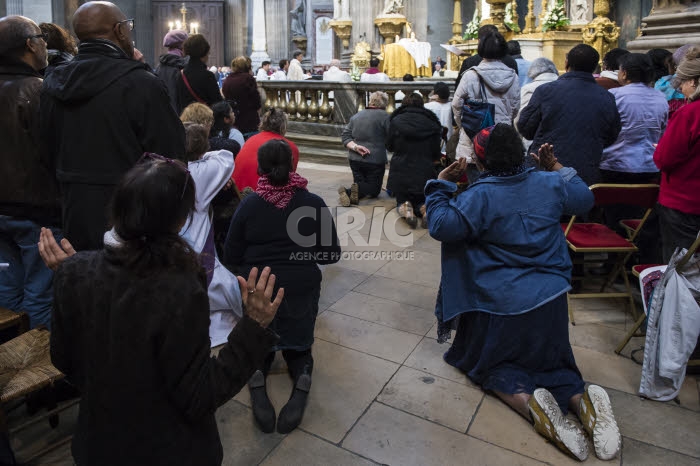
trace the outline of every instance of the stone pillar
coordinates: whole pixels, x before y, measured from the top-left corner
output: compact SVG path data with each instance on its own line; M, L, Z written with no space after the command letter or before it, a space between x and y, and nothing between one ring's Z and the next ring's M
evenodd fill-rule
M258 69L263 61L271 59L267 53L266 34L265 13L264 0L254 0L253 7L253 39L251 59L254 72Z
M6 15L23 15L23 9L22 0L6 0Z
M248 1L244 0L226 0L225 6L226 26L224 29L225 48L224 57L225 64L229 65L232 59L238 56L247 54L248 40Z
M288 37L289 37L288 23L287 19L288 15L287 0L265 0L265 12L267 39L267 52L273 62L273 66L277 68L277 64L282 58L291 59L291 54Z
M634 52L644 52L653 48L664 48L673 50L687 43L700 43L700 1L676 0L654 0L652 11L649 16L643 18L639 36L634 40L627 43L627 48Z
M378 30L374 24L374 19L382 13L383 1L377 0L352 0L350 4L350 13L353 19L353 26L350 47L351 50L355 44L363 40L370 44L374 52L379 52L379 48L381 43L381 37Z

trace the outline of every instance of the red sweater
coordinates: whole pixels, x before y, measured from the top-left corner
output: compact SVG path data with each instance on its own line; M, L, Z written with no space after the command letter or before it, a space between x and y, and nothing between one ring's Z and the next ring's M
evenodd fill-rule
M684 106L675 112L669 121L667 129L658 144L653 157L655 163L662 173L662 177L659 202L663 206L677 210L687 214L700 215L700 99Z
M297 166L299 159L299 151L296 145L289 140L274 132L264 131L251 137L246 141L241 150L236 157L234 171L232 177L239 190L249 187L256 191L259 177L257 172L258 168L257 157L258 151L261 146L268 141L274 139L282 139L290 145L292 150L293 166L293 171L296 171Z

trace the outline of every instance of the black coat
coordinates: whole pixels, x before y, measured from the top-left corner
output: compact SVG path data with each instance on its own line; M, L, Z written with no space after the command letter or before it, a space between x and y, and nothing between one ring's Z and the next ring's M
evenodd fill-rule
M261 107L261 97L257 87L257 81L247 72L239 72L237 73L231 73L224 81L222 86L223 94L227 100L236 102L236 127L244 134L251 132L257 131L260 123L260 117L258 112Z
M181 106L179 102L179 89L181 78L181 71L187 63L187 57L181 57L168 53L159 56L159 64L155 71L156 75L165 83L173 109L179 114L181 113Z
M128 171L146 151L180 159L184 159L184 129L177 115L172 109L164 83L148 70L146 65L130 58L117 46L106 40L82 41L78 54L73 61L56 67L44 80L41 104L41 123L43 136L56 167L56 174L62 190L64 234L78 250L101 249L103 233L107 230L106 209L114 188L124 173Z
M60 224L60 205L58 187L48 154L41 143L40 130L40 96L42 81L40 74L29 66L21 62L11 62L6 59L0 63L0 131L0 143L2 147L0 154L0 215L5 215L29 219L46 226L56 226Z
M427 181L436 177L436 163L441 157L440 149L442 126L436 115L432 111L422 108L402 106L391 115L389 125L389 130L386 143L387 150L393 152L387 185L388 189L396 193L422 194Z
M204 63L199 60L194 60L190 59L183 69L184 74L191 88L206 105L210 106L217 102L223 100L215 75L209 71ZM193 95L187 87L183 79L178 80L179 92L178 90L180 108L178 114L188 105L194 102L200 102Z
M541 144L548 143L553 144L555 154L561 164L576 169L580 177L590 186L600 181L599 165L604 148L610 146L616 141L621 129L621 122L614 95L597 84L591 73L579 72L568 72L552 82L538 87L533 94L527 106L521 110L517 125L522 136L533 141L527 153L537 153Z
M255 370L259 369L277 337L246 316L237 325L216 357L210 357L209 322L209 305L204 275L176 270L162 270L146 278L136 275L118 263L110 250L77 253L60 266L54 278L54 303L51 338L51 361L82 393L77 424L73 439L72 452L77 465L203 465L221 465L223 454L214 412L241 389Z

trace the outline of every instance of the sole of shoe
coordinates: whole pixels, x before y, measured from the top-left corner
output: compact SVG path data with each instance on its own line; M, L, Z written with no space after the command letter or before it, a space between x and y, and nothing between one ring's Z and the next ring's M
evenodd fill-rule
M535 430L541 435L552 442L559 449L580 461L585 461L588 456L588 446L582 430L565 418L552 394L548 391L544 389L536 389L528 403L529 409L534 422Z
M589 385L585 391L580 404L581 418L584 428L592 438L593 443L596 456L602 460L609 460L615 458L618 454L621 448L621 437L618 425L614 417L609 397L604 389L596 385Z
M350 200L351 204L356 205L360 204L359 203L359 186L355 183L354 182L351 186L350 191Z
M339 200L341 206L344 207L348 207L351 205L351 201L344 186L342 186L338 188Z

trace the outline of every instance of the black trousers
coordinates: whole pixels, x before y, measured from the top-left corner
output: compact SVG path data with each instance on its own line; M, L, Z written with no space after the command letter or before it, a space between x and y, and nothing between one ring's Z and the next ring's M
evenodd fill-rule
M282 354L284 359L287 364L289 373L295 384L302 374L306 374L311 375L313 370L313 360L311 348L302 351L288 350L282 350ZM265 361L263 369L263 374L267 377L271 368L276 352L273 351L268 354Z
M380 194L385 170L385 164L378 164L349 160L350 167L353 175L354 183L358 184L359 198L367 197L374 198Z
M700 229L700 215L687 214L680 211L657 204L657 209L660 225L662 243L663 259L663 263L668 263L676 248L689 248L696 238Z
M635 242L639 249L639 263L660 263L662 259L662 254L658 239L660 235L658 215L653 210L639 234ZM604 220L606 225L620 234L626 236L624 229L619 225L619 221L625 219L641 219L646 211L640 207L619 204L604 206ZM658 184L661 176L657 173L629 173L600 169L602 183L629 184Z

